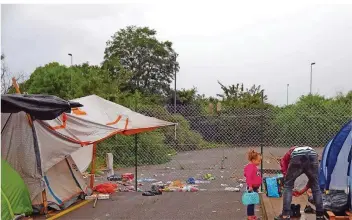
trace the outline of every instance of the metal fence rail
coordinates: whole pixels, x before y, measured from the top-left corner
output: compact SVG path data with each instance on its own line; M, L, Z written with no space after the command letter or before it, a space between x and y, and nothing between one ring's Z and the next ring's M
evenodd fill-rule
M259 152L263 150L263 167L264 174L276 173L279 168L278 161L286 152L291 145L304 145L314 147L320 153L328 142L339 130L344 124L352 118L352 107L348 106L336 108L329 111L318 106L310 105L301 109L293 108L255 109L241 108L225 109L220 112L210 112L200 106L178 106L175 115L173 106L141 106L137 111L143 114L165 120L178 123L178 127L171 127L161 128L154 131L138 135L138 146L137 157L139 174L138 178L147 177L169 178L173 179L178 178L199 177L206 173L212 173L222 182L227 182L231 184L230 176L240 180L243 176L243 168L247 163L246 154L251 147ZM134 136L115 136L100 144L98 158L104 159L106 153L114 153L114 163L117 168L123 168L127 170L135 165Z

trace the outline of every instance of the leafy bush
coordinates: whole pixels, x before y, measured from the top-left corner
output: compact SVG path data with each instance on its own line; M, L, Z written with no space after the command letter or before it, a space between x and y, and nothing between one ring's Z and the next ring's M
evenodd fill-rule
M160 129L165 136L165 142L167 145L172 146L175 150L180 151L185 151L206 148L208 143L205 141L200 133L191 129L190 124L182 115L178 114L173 114L169 113L166 109L160 106L142 106L139 110L140 113L163 120L176 123L178 124L176 128L176 138L175 135L175 127L173 126Z
M138 147L137 152L138 165L158 164L162 164L167 162L171 160L171 156L175 151L167 147L164 143L165 137L162 132L158 131L148 132L149 133L138 134L137 139ZM106 153L112 153L114 156L114 165L121 167L122 166L133 166L135 163L135 136L116 135L112 137L99 144L97 153L98 157L105 157Z

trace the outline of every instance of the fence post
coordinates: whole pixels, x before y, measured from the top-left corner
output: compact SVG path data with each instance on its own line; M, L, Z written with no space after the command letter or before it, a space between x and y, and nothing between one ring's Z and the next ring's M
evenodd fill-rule
M138 134L135 134L134 136L135 152L135 190L137 193L138 183ZM135 110L137 113L137 93L135 96Z
M261 126L260 133L261 131L260 140L260 148L262 157L261 164L261 173L262 179L261 190L263 193L263 167L264 153L263 149L264 141L264 115L265 111L264 106L264 91L262 91L261 94L261 107L260 124L260 128Z

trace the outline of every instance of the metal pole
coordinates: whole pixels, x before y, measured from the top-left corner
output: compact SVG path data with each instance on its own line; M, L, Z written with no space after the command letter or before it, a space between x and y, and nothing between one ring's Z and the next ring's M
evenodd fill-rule
M137 193L138 185L138 134L135 134L134 140L135 144L135 189ZM135 111L137 111L137 98L135 95Z
M311 65L310 78L310 95L312 95L312 66L315 65L315 62L312 62Z
M289 88L289 84L287 84L287 106L288 104L288 94L289 90L288 92Z
M137 192L138 186L138 172L137 174L138 170L138 134L135 134L135 140L134 138L135 146L135 189Z
M260 125L261 129L260 146L262 158L261 163L261 171L262 181L263 179L263 166L264 154L263 150L264 140L264 130L263 125L264 127L263 123L264 124L263 122L264 118L264 90L263 92L262 90L261 95L262 111ZM263 193L263 182L261 185L261 190Z
M174 85L174 114L178 113L177 112L177 105L176 101L177 91L177 67L176 62L177 58L177 54L175 55L175 59L174 76L175 80ZM175 124L174 131L174 139L177 140L177 137L176 126Z
M72 97L70 98L73 98L73 94L72 83L72 72L71 70L70 77L70 85L71 95ZM70 56L71 60L71 67L73 63L73 57L72 59L73 55L70 53L67 54Z
M311 64L310 78L310 96L312 93L312 66Z
M177 86L177 77L176 70L176 66L175 64L174 79L175 77L174 88L174 112L176 115L177 109L176 110L177 106L177 101L176 103L177 99L176 101L177 90L176 92Z

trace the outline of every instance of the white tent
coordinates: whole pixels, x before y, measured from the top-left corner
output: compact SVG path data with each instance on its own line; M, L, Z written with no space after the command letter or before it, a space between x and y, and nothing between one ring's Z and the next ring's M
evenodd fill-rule
M40 207L46 206L46 199L48 205L57 209L64 209L75 201L80 194L84 193L87 189L87 185L82 176L81 171L86 169L94 156L95 148L97 143L113 135L120 134L128 135L155 129L159 127L174 125L173 123L142 115L122 106L106 100L94 95L75 100L84 105L82 108L76 108L70 113L64 113L55 119L47 121L35 120L30 124L24 112L6 113L1 113L2 140L2 156L21 176L28 187L33 205Z

